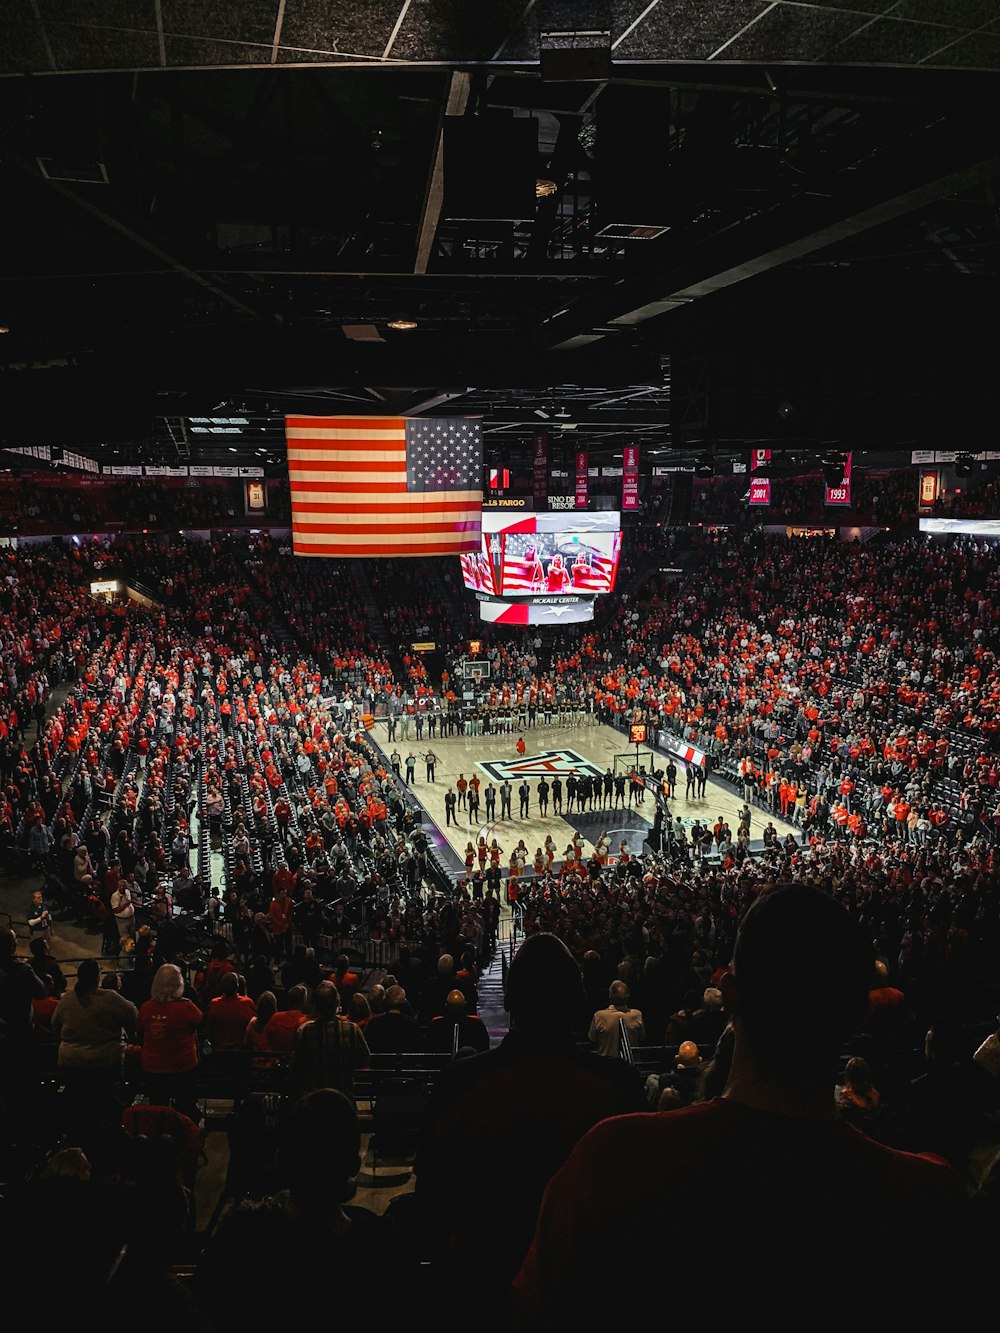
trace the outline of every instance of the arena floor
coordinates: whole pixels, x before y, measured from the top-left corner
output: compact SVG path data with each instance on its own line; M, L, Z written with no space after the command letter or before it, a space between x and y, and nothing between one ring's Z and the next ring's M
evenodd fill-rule
M426 809L440 834L440 845L449 848L463 865L466 843L496 837L503 851L503 866L522 837L529 851L529 866L536 850L551 833L560 862L576 831L584 838L584 854L589 856L602 831L608 831L615 852L623 838L632 852L637 854L654 816L653 799L647 791L644 805L565 813L554 815L550 798L548 817L539 817L536 788L543 771L549 780L558 773L564 784L569 772L614 769L614 755L632 754L622 733L602 724L579 726L537 726L524 732L526 751L522 760L516 752L517 733L493 736L434 738L403 740L398 730L395 742L388 742L386 722L379 720L371 734L387 755L397 748L404 761L411 751L417 759L413 793ZM458 810L459 825L446 826L444 795L462 773L468 780L475 771L484 789L491 777L498 789L506 772L513 788L510 819L486 823L484 803L476 826L469 825L467 810ZM742 802L731 789L709 778L704 798L685 799L684 766L678 761L680 780L678 794L670 804L671 813L689 828L696 819L713 824L721 814L736 834ZM529 817L520 819L517 789L524 774L532 790ZM754 807L751 828L752 840L758 840L767 821L763 811ZM430 747L437 757L434 783L427 782L423 756ZM777 816L774 824L782 837L795 828ZM455 864L446 851L445 859Z

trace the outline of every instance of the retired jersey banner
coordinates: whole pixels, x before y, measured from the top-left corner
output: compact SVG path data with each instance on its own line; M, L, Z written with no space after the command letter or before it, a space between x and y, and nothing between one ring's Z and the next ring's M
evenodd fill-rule
M771 481L769 477L760 477L753 474L769 465L771 460L771 449L753 449L751 453L751 460L750 464L751 476L748 503L752 506L765 507L771 504Z
M851 507L851 488L852 452L847 452L845 456L843 478L842 484L834 487L824 485L824 504L830 506Z
M638 509L639 487L639 446L630 446L623 449L622 511L634 510Z
M577 450L576 455L575 488L575 501L577 509L586 509L588 504L588 494L589 478L588 465L589 459L587 450Z
M548 469L548 436L545 431L535 432L533 440L533 498L536 509L546 509L547 501Z

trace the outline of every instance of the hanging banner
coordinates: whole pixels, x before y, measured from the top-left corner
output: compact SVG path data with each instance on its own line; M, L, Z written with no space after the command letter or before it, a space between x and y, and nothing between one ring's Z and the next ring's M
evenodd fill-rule
M834 487L824 486L825 493L824 504L830 506L851 507L851 487L852 453L848 451L845 456L843 480L841 485Z
M254 480L244 480L243 485L244 491L245 513L249 515L257 515L267 512L267 490L263 480Z
M588 452L584 450L578 450L576 456L575 504L577 509L586 509L588 505Z
M639 446L628 446L623 449L622 511L638 510L639 494Z
M533 493L535 509L540 510L546 508L548 475L547 465L548 437L546 431L535 432L533 439Z
M771 449L753 449L751 453L750 467L751 475L748 503L752 506L765 507L771 504L771 478L753 475L758 471L771 463Z
M919 502L921 507L933 507L938 497L939 475L936 470L925 470L920 473Z

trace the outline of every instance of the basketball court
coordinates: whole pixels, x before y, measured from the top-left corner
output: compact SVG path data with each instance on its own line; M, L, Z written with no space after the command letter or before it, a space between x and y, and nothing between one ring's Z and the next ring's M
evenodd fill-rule
M584 855L589 857L600 834L607 831L615 854L624 838L631 853L638 853L656 814L653 793L646 791L644 804L567 812L564 793L562 815L553 814L551 796L547 818L539 814L536 788L543 775L549 783L558 775L565 786L569 774L617 772L635 761L624 734L602 724L537 726L520 733L427 739L403 741L388 742L386 722L379 720L369 734L387 755L396 748L404 760L410 752L416 757L416 779L411 789L437 827L441 839L463 863L468 841L475 846L482 835L489 843L495 836L503 852L502 867L521 838L528 849L528 872L536 851L550 834L556 846L556 862L561 863L576 832L584 839ZM743 801L735 792L709 778L704 797L685 800L684 765L678 762L679 785L668 809L688 830L696 819L713 826L719 816L724 817L735 834ZM481 781L479 821L470 826L466 809L457 810L458 825L446 826L445 794L461 775L470 780L474 773ZM505 776L512 783L511 818L486 822L482 791L491 779L498 790ZM519 819L518 785L526 778L531 788L529 816ZM758 841L769 817L764 810L752 806L751 838ZM430 748L437 757L435 783L426 782L424 756ZM778 816L771 817L781 837L796 829ZM521 733L527 749L520 757L515 746ZM665 768L668 758L656 754L656 767ZM651 752L644 745L639 754L646 763ZM498 793L495 813L499 816L501 806Z

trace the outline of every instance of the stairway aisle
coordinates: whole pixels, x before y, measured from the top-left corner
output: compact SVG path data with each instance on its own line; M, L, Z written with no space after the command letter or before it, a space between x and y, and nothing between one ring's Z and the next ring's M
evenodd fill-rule
M503 979L503 956L506 952L509 960L509 943L500 942L489 966L481 975L477 986L479 1015L489 1031L491 1048L495 1048L509 1030L509 1017L504 1006Z

